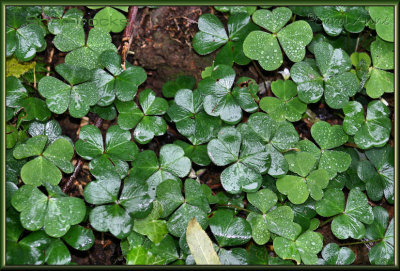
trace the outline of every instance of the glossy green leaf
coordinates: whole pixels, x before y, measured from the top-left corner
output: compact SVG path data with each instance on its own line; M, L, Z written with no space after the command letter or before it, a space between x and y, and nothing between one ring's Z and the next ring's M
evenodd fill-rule
M289 80L282 81L284 80L279 79L279 80L272 82L271 87L272 91L276 97L265 97L261 99L260 104L260 108L267 113L273 118L277 121L282 121L286 119L292 122L300 120L307 107L307 106L296 97L297 93L297 86L293 81Z
M355 254L350 248L346 247L340 247L335 243L328 243L324 248L321 253L324 260L325 260L325 264L330 265L349 265L353 263L355 259Z
M97 13L96 14L93 19L93 25L96 29L96 27L104 29L109 32L118 33L122 31L124 29L127 22L125 15L115 9L111 7L105 7L102 9Z
M354 141L360 148L365 149L373 147L380 147L386 144L389 139L392 127L391 120L388 118L390 113L389 108L380 101L373 101L368 104L368 106L366 118L364 118L364 110L361 104L355 101L353 102L349 102L343 109L345 116L343 127L346 133L350 135L354 135Z
M381 38L386 41L393 42L394 40L394 11L392 7L388 6L372 6L368 8L368 10L370 15L375 24L376 31L380 38Z
M43 227L47 234L53 237L60 237L67 233L71 226L80 223L84 218L86 210L83 200L77 198L64 196L62 192L58 197L48 197L35 187L30 185L23 185L14 195L12 199L12 204L14 208L21 212L20 216L21 224L27 229L33 231L37 230Z
M196 83L196 79L194 77L186 75L183 75L176 77L176 79L172 81L167 81L162 87L162 93L164 97L169 98L173 98L177 92L178 91L182 89L188 89L193 90L194 87Z
M234 211L227 209L221 209L216 211L210 219L209 224L210 224L210 228L218 243L221 247L228 246L235 246L247 243L251 238L251 228L249 223L244 219L240 217L234 217Z
M167 222L167 226L169 233L174 236L179 237L185 234L188 224L191 220L195 217L198 222L204 230L208 224L208 220L207 215L204 211L197 207L186 203L184 203L172 214Z
M62 238L67 244L74 248L78 250L84 251L90 249L93 245L95 241L95 238L93 233L91 229L88 229L78 225L73 225L70 229Z

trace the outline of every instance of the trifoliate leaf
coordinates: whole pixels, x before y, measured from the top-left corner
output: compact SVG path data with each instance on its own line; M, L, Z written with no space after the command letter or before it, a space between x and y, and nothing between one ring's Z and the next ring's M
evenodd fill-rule
M375 24L376 31L379 37L386 41L393 42L394 40L394 11L393 7L387 6L372 6L368 8L368 10L370 15Z
M330 265L349 265L353 263L355 259L355 254L350 248L346 247L340 247L335 243L328 243L324 248L321 253L324 260L325 260L325 264Z

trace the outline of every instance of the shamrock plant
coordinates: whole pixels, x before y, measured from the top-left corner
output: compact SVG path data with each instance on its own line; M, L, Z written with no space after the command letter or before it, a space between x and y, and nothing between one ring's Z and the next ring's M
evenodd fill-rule
M226 191L233 194L237 194L242 191L249 192L254 192L258 190L261 185L262 179L261 174L267 171L271 162L271 157L264 149L261 144L251 141L246 142L239 131L232 127L225 127L220 130L218 134L218 138L210 141L207 147L208 154L213 163L219 166L231 165L229 167L223 170L220 177L222 185Z
M320 200L323 196L323 189L329 184L329 176L328 171L322 168L314 170L317 159L312 153L302 152L297 153L284 155L289 165L289 170L298 175L299 176L291 175L286 175L278 179L276 185L278 191L288 196L288 199L295 204L300 204L305 202L310 194L314 200Z
M318 214L324 217L330 217L335 216L332 221L331 226L332 233L339 239L346 239L350 237L354 239L361 239L365 236L366 232L365 224L371 224L374 219L374 215L371 206L369 206L367 197L358 188L350 190L346 203L346 208L345 205L345 197L343 192L338 189L329 189L325 191L325 194L321 201L316 202L315 207Z
M40 6L7 6L6 27L6 35L7 39L6 48L6 56L8 57L14 54L20 61L29 61L37 54L35 53L45 50L46 46L46 42L44 38L46 35L45 29L43 29L38 21L33 21L31 17L37 17L41 12Z
M92 174L96 177L101 177L106 176L111 172L115 172L122 178L126 176L128 172L129 166L126 161L132 161L138 155L138 148L136 144L131 141L131 135L129 131L125 131L115 125L110 127L107 132L104 146L103 141L103 137L100 130L96 126L90 125L86 125L80 129L79 139L75 144L75 150L84 159L90 160L89 167Z
M343 128L346 133L354 136L354 141L360 148L365 149L373 147L380 147L385 145L389 139L390 134L392 127L391 121L388 117L390 112L388 108L380 101L373 101L368 104L368 107L366 117L364 117L364 110L362 105L358 102L349 102L343 109L345 116L343 123Z
M13 150L13 154L16 159L21 159L31 157L35 157L35 158L26 163L21 169L21 177L24 183L36 186L47 183L57 185L60 181L62 177L61 170L66 173L71 173L74 168L70 161L74 154L73 146L69 141L63 138L58 139L53 142L46 148L45 148L48 138L46 135L38 135L27 140L19 145Z
M193 47L195 51L201 55L205 55L214 51L223 45L216 58L216 64L224 64L232 66L233 62L242 65L247 65L251 60L243 54L243 42L249 32L258 29L258 28L255 24L251 22L249 14L243 13L235 13L230 16L227 23L228 27L228 34L227 34L223 25L219 19L214 14L205 14L200 17L198 22L199 32L197 32L193 39Z
M362 264L395 265L394 229L396 225L395 152L395 73L394 6L220 6L210 7L124 6L23 6L14 5L5 7L6 60L5 99L5 173L6 265L72 265L76 264L169 265L325 265L329 266Z
M103 106L109 106L116 98L121 101L132 101L136 95L138 87L141 84L146 80L147 76L143 68L130 65L128 61L128 67L125 71L121 66L121 58L115 51L107 50L100 54L98 58L99 63L106 68L107 71L99 69L95 70L93 76L93 81L98 89L100 89L99 96L98 105Z
M343 30L347 31L351 33L358 33L362 31L367 23L369 19L369 15L367 10L363 7L359 6L355 7L339 6L317 6L312 8L314 13L322 22L322 25L325 31L328 35L335 36L339 35Z
M57 114L62 114L68 109L71 116L79 118L87 114L91 106L96 104L98 100L98 92L93 82L89 82L92 75L88 69L63 63L55 67L58 74L59 74L69 83L67 84L56 78L51 76L44 77L40 80L38 88L41 95L46 98L46 104L51 111Z
M55 47L62 52L69 52L65 58L65 64L76 65L80 67L88 69L101 68L101 64L99 61L99 57L102 52L109 50L116 51L116 47L112 43L110 34L102 28L95 28L91 29L86 40L85 38L85 34L82 24L74 22L76 23L68 23L63 25L60 33L55 36L53 42Z
M351 59L343 49L334 49L333 46L326 42L319 42L314 46L315 61L304 61L294 64L290 71L291 76L293 80L297 85L298 94L301 101L308 103L314 103L320 100L323 95L327 104L332 108L337 109L342 108L349 101L349 97L354 96L358 90L358 83L357 78L354 74L349 72L351 65Z
M117 10L116 9L126 12L128 12L128 6L115 6L115 8L111 7L93 6L89 6L90 9L102 9L97 12L93 19L95 28L101 28L109 32L117 33L122 31L125 27L127 22L125 15Z
M254 80L245 77L239 78L236 84L232 89L236 75L234 69L226 65L217 65L212 71L210 75L199 82L198 89L204 98L203 105L205 112L211 116L219 117L228 124L236 124L241 120L243 115L242 110L251 113L256 111L258 107L257 103L259 99L257 95L258 87Z
M69 197L63 193L62 193L60 188L56 186L46 185L48 195L46 195L36 187L32 185L26 184L17 190L12 197L12 205L16 210L20 212L20 220L21 224L24 228L32 231L36 231L43 228L47 235L54 237L60 237L66 234L72 225L80 224L85 217L86 211L86 207L82 199L74 197Z
M116 106L119 113L118 122L119 127L125 130L135 128L134 135L135 140L141 144L145 144L152 140L156 136L164 135L167 129L167 125L165 121L162 117L166 112L168 108L168 104L166 100L156 96L154 92L150 89L147 89L139 93L139 103L141 108L139 108L135 102L116 102Z
M257 60L263 69L270 71L278 69L283 64L283 59L281 47L289 59L294 62L302 61L305 56L305 46L311 42L313 35L311 27L306 21L302 20L296 21L286 26L285 26L292 16L292 11L285 7L280 7L271 11L267 9L260 9L254 12L252 16L252 19L254 23L269 31L270 33L262 31L253 31L248 34L243 44L243 51L245 55L251 59Z
M89 218L92 227L101 232L110 232L119 239L126 237L132 229L134 217L142 218L150 212L152 207L152 201L147 192L148 187L146 183L140 182L129 176L123 183L123 188L120 194L121 181L119 175L115 173L108 173L103 175L99 178L86 186L84 192L85 200L89 203L96 205L96 207L90 211Z
M372 98L377 98L381 96L385 93L392 93L394 90L394 74L387 71L394 69L394 50L393 43L383 41L383 40L378 37L371 44L371 53L373 66L370 68L371 59L367 53L362 52L360 53L356 52L351 55L351 60L357 71L357 75L366 89L366 93Z
M271 117L278 121L282 121L286 119L293 122L301 119L302 115L307 109L307 105L300 101L298 97L294 97L297 95L297 86L293 81L289 80L282 80L280 79L271 83L271 89L276 97L265 97L260 100L260 108L264 111L268 113Z

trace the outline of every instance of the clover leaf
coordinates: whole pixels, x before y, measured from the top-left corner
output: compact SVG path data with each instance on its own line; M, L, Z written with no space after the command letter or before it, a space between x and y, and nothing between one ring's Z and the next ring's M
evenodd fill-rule
M15 159L13 155L13 149L7 149L6 154L6 170L5 168L6 174L6 182L11 182L17 185L20 174L21 169L27 161L27 159Z
M186 179L184 184L185 198L182 197L181 190L182 192L180 180L167 180L162 182L157 186L156 199L161 203L163 211L162 212L162 217L170 216L167 222L167 227L170 234L177 237L185 236L186 230L189 222L195 217L196 219L203 229L206 229L208 222L207 213L211 211L206 195L203 192L200 185L196 180L190 179Z
M369 198L374 201L380 201L384 195L388 203L393 204L394 200L394 160L393 162L394 156L393 149L388 145L385 146L380 148L373 148L365 152L365 154L368 160L364 160L358 163L357 168L357 172L360 179L365 183L367 193Z
M332 108L337 109L342 108L348 101L350 97L355 95L358 90L359 84L356 75L350 72L351 64L350 58L343 49L334 49L333 46L326 42L319 42L314 47L316 62L316 67L311 63L307 61L296 63L291 68L290 73L293 80L297 85L299 99L306 103L315 103L324 95L326 103ZM317 66L319 71L317 71Z
M315 203L315 207L318 214L324 217L328 217L335 216L331 224L332 233L339 239L345 239L349 238L360 239L364 237L366 233L366 229L364 224L371 224L375 218L371 207L368 203L368 199L360 189L356 188L349 191L345 208L345 197L343 192L338 189L327 189L324 194L323 198Z
M204 98L203 105L205 112L209 115L219 117L228 124L237 124L242 118L242 109L247 112L255 112L258 108L257 102L259 98L257 97L258 88L256 82L252 79L245 77L239 78L236 85L231 89L234 83L235 76L235 72L232 67L225 65L219 65L214 67L210 75L199 82L198 89Z
M116 106L119 113L118 122L119 127L125 130L135 128L133 135L134 135L135 140L141 144L146 144L151 141L154 137L164 135L167 129L167 125L165 121L162 117L168 109L168 104L166 100L157 96L151 89L146 89L139 93L139 103L141 107L140 109L134 101L130 102L122 102L116 101Z
M70 115L76 118L80 118L84 116L88 113L91 106L97 103L98 98L98 94L95 84L89 81L91 78L91 74L88 69L63 63L56 66L56 71L69 83L67 84L54 77L48 76L44 77L39 81L38 88L41 95L46 98L46 102L49 110L57 114L62 114L69 108Z
M321 253L326 265L349 265L353 263L355 259L355 253L350 248L346 247L339 247L339 245L335 243L328 243L324 248Z
M40 10L36 10L23 6L8 6L6 9L6 56L8 57L14 54L20 61L28 61L35 57L36 53L45 50L47 44L44 38L46 34L46 32L39 23L32 19L40 14Z
M114 105L113 104L105 107L96 105L91 107L90 112L97 114L99 117L105 120L114 120L117 115L117 111Z
M89 32L87 40L85 40L85 34L82 24L74 22L76 23L68 23L63 25L61 32L54 37L53 42L54 46L59 50L63 52L69 52L65 58L65 63L68 64L77 66L88 69L101 68L101 64L99 61L99 57L101 53L107 50L111 50L116 51L116 47L113 45L110 34L102 28L92 28Z
M240 13L246 13L250 15L258 8L254 6L214 6L215 10L222 12L226 12L231 14Z
M132 101L136 95L139 85L146 81L147 75L143 68L138 66L133 66L128 63L126 70L121 67L121 57L113 50L106 50L101 53L98 58L99 63L106 68L107 71L100 69L95 69L93 76L93 81L99 90L99 98L98 105L103 106L109 106L116 98L121 101Z
M329 35L334 36L338 36L344 30L351 33L358 33L364 30L365 25L366 25L369 18L368 11L364 7L360 6L317 6L313 7L314 14L322 21L322 25L325 31Z
M284 80L280 79L271 83L271 89L276 97L265 97L261 99L260 104L260 108L267 113L273 118L277 121L282 121L286 119L289 121L294 122L300 120L307 107L304 103L300 101L298 97L294 97L297 95L297 86L293 81L289 80L282 81Z
M239 131L232 127L225 127L220 130L217 139L214 139L209 142L207 148L210 159L218 166L223 166L230 165L229 167L223 170L220 177L223 188L228 192L232 194L239 194L242 190L246 192L254 192L258 190L262 182L262 178L261 174L266 172L269 167L271 159L269 154L265 151L263 147L253 141L246 143L242 140L242 136Z
M54 237L60 237L66 234L72 225L75 225L79 223L84 219L86 212L86 208L83 200L75 197L69 197L62 193L60 188L56 187L56 193L51 193L47 196L34 186L27 184L17 190L12 197L12 205L16 210L20 212L20 219L22 226L26 229L33 231L39 230L43 227L47 235Z
M34 97L29 97L26 89L19 79L13 76L6 77L6 97L7 95L6 103L7 113L10 108L16 110L11 114L10 120L16 112L23 110L24 112L23 118L20 118L24 121L31 121L33 120L44 121L50 118L51 114L50 110L47 108L46 103L42 100L38 98Z
M389 116L390 112L388 107L387 107L380 101L373 101L368 104L367 114L365 119L363 106L359 102L353 101L347 104L343 109L345 116L343 123L343 128L346 133L350 135L354 135L354 141L359 148L366 149L373 147L379 147L383 146L388 142L392 128L392 124Z
M251 227L249 223L244 219L242 217L234 216L234 211L227 209L222 209L215 211L209 221L211 231L216 239L220 247L241 245L247 243L251 238Z
M301 226L293 222L294 216L292 209L287 206L282 206L275 208L274 207L277 201L277 197L275 193L268 189L263 189L253 193L247 193L247 200L263 213L261 214L252 211L247 217L247 220L250 224L252 231L252 238L257 244L262 245L268 242L270 238L270 232L286 238L293 239L301 232Z
M389 214L384 208L379 206L373 207L374 219L373 223L367 226L366 233L365 237L369 240L381 240L371 248L368 254L370 263L374 265L389 265L394 264L394 219L391 219L389 224Z
M64 173L69 173L73 172L74 168L70 162L74 154L73 146L68 140L61 138L56 140L45 149L45 146L48 141L48 137L45 135L40 135L28 139L26 142L19 145L14 149L13 154L16 159L21 159L31 157L37 157L25 164L21 169L21 177L24 183L34 186L38 186L42 184L49 183L55 185L59 183L62 177L61 169Z
M290 19L292 15L291 10L285 7L279 7L271 11L267 9L260 9L254 12L252 16L253 22L272 33L260 31L253 31L249 33L243 43L243 51L245 55L251 59L257 60L263 69L270 71L278 69L283 64L283 58L280 46L281 47L289 59L294 62L298 62L304 59L306 45L311 42L313 35L312 29L307 22L302 20L294 22L284 27Z
M276 181L276 186L279 192L288 196L288 199L295 204L302 204L308 199L309 195L316 200L320 200L323 196L323 189L329 184L329 173L324 169L313 170L317 160L313 154L305 152L299 152L297 153L284 155L289 165L289 170L299 175L300 176L290 175L286 175Z
M201 16L198 21L199 32L197 32L193 39L193 47L195 51L201 55L205 55L211 53L225 44L219 52L216 58L216 64L225 64L231 66L234 62L240 65L246 65L251 61L243 53L243 42L247 34L251 31L258 29L258 27L251 22L249 14L243 13L235 13L230 16L228 20L228 35L226 32L220 20L214 14L205 14Z
M317 121L311 128L311 134L314 139L321 149L320 153L319 162L319 168L327 170L330 178L331 179L336 176L337 173L346 171L349 167L351 162L351 158L350 155L342 151L332 150L332 149L340 146L347 142L348 137L343 130L342 126L338 125L334 125L332 126L328 123L324 121ZM312 147L300 146L300 149L303 150L314 153L319 151L315 149L315 145L309 141L304 142ZM307 148L311 148L315 150L308 151Z
M46 6L42 8L44 14L49 17L48 24L47 22L48 29L51 34L57 35L62 32L64 27L68 28L67 24L75 24L76 26L82 23L83 16L83 12L77 8L73 8L69 9L64 12L65 8L64 6Z
M291 123L286 121L278 122L274 120L267 114L259 112L251 115L246 123L239 124L238 129L244 139L252 144L258 145L264 145L265 150L271 157L271 165L268 170L268 174L275 177L279 177L285 175L288 170L288 165L281 152L287 151L295 146L299 139L299 135ZM264 147L260 146L260 149Z
M135 143L131 141L131 135L129 131L124 131L116 125L111 126L107 131L105 142L105 146L104 147L102 133L96 126L90 125L85 125L80 130L79 139L75 144L75 151L83 158L90 161L89 166L90 172L97 178L104 175L107 175L110 171L117 172L121 178L126 177L128 170L128 165L126 161L131 161L135 159L138 153L138 148Z
M148 194L148 187L146 182L137 180L130 175L123 183L122 191L120 194L121 181L119 176L116 173L112 172L102 176L95 181L90 182L84 189L84 197L87 202L97 206L90 211L89 218L92 227L98 231L103 232L109 232L118 238L122 239L128 235L132 229L134 218L144 218L149 214L153 206L152 200Z
M60 138L64 138L68 140L70 140L69 138L61 135L62 134L62 130L60 124L55 120L50 120L46 122L40 122L36 121L32 122L29 124L28 133L33 137L40 135L45 135L49 138L47 144L49 144Z
M369 68L369 79L366 81L365 86L367 94L372 98L377 98L386 93L393 93L394 89L394 74L385 70L392 70L394 67L394 47L393 43L388 42L384 41L377 37L376 40L371 43L371 53L373 66Z
M115 8L111 7L92 7L88 7L92 9L96 9L103 8L98 12L97 12L93 19L93 26L98 28L102 28L108 32L118 33L122 31L125 27L127 23L127 19L126 19L125 15L115 9L116 8L126 12L128 11L128 7L122 7L116 6Z
M307 231L302 234L298 236L295 240L291 240L283 237L276 237L273 242L274 250L278 256L284 259L291 259L295 260L298 265L302 262L307 265L313 265L317 264L318 259L317 254L322 250L323 244L323 238L321 234L316 232L311 231Z
M174 98L177 92L181 89L188 89L193 90L194 87L196 83L196 79L192 76L184 75L183 75L176 77L176 79L175 80L167 81L162 87L162 93L164 97L169 98Z
M130 176L134 176L137 180L145 180L149 186L150 195L153 199L155 196L155 191L157 186L164 181L169 179L178 180L188 175L191 168L191 160L185 156L182 148L173 144L166 144L161 147L158 160L156 155L153 151L147 150L140 152L132 163L132 167L130 172Z
M200 145L190 144L180 140L176 140L173 144L180 146L184 151L186 157L187 157L194 163L201 166L208 166L211 162L207 152L207 146L206 144Z
M199 90L192 91L188 89L180 89L175 96L175 102L168 110L168 114L173 122L175 122L177 130L196 146L207 142L216 137L220 123L218 118L208 115L203 108L203 96Z
M379 37L386 41L393 42L394 42L394 12L393 7L387 6L372 6L368 8L368 10L370 15L375 24L376 31Z

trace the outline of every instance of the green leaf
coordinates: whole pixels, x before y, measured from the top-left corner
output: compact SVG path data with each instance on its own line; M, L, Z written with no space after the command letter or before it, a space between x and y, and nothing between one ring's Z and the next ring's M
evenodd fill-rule
M372 67L372 70L371 70L369 79L365 84L366 91L369 97L374 98L378 98L384 94L385 93L393 93L394 91L394 74L390 72L385 71Z
M265 213L275 205L278 199L275 193L268 189L262 189L254 193L247 193L247 198L250 203L256 207L263 213Z
M73 225L70 229L62 238L67 244L76 249L79 250L83 251L88 250L92 247L95 241L95 238L93 233L91 229L88 229L78 225Z
M314 155L310 153L306 152L298 152L294 153L290 153L284 156L289 165L289 170L297 174L302 177L306 177L311 171L314 167L317 161Z
M195 217L198 222L204 230L208 224L208 220L207 215L204 211L197 207L186 203L184 203L172 214L167 222L167 226L169 233L176 237L179 237L185 234L188 224L191 220Z
M247 220L251 227L252 231L252 237L255 243L259 245L263 245L268 242L270 238L270 234L268 230L267 222L265 216L253 212L248 215L246 220Z
M244 219L240 217L234 217L234 211L226 209L221 209L216 211L210 219L209 224L210 224L210 228L218 243L220 247L229 246L235 246L247 243L251 238L251 228L249 223Z
M386 41L393 42L394 40L394 11L392 7L386 6L372 6L368 8L368 10L370 15L375 24L376 31L379 37Z
M201 55L205 55L211 53L222 45L226 43L228 39L228 37L225 31L224 27L220 21L215 15L211 14L205 14L200 17L198 21L198 25L200 32L196 33L195 37L193 39L193 47L195 51Z
M54 239L56 240L52 240L46 250L45 260L48 265L65 265L71 262L71 257L70 253L68 249L62 241L58 239Z
M220 248L218 254L218 258L219 256L222 265L248 265L249 263L249 253L243 248L232 248L231 250L227 250L223 248Z
M56 48L63 52L69 52L65 58L65 63L78 66L89 69L101 68L98 58L103 51L110 50L116 51L116 47L112 43L110 34L105 30L97 27L90 29L86 43L85 41L85 35L83 27L81 24L74 23L64 24L61 32L55 36L53 42Z
M217 11L224 12L229 12L230 14L239 13L248 13L250 16L257 8L254 6L214 6L214 7Z
M21 107L22 101L27 98L28 98L28 94L26 89L22 84L20 80L13 76L10 76L6 78L6 98L7 96L6 102L6 106L8 107L17 108Z
M371 206L369 206L367 197L358 189L352 189L349 194L344 212L344 213L334 218L331 224L331 228L332 232L337 238L342 239L346 239L350 237L356 239L360 239L364 237L366 231L365 227L363 223L368 224L372 224L374 217Z
M189 204L196 206L203 210L204 212L208 213L211 211L208 200L206 196L201 188L201 186L199 182L193 179L189 178L185 180L184 192L185 190L185 201Z
M185 75L181 75L181 76L176 77L176 79L172 81L167 81L162 87L162 93L164 97L169 98L174 98L176 93L180 90L183 89L188 89L193 90L194 87L196 83L196 79L192 76Z
M188 89L180 89L175 96L175 102L168 110L168 114L173 122L174 121L179 132L190 140L194 144L202 144L208 142L213 137L215 137L218 130L219 122L217 118L207 115L202 108L202 96L199 91L192 91Z
M219 265L221 264L217 254L214 249L211 240L201 226L194 217L189 223L186 232L186 239L192 255L197 265L208 264Z
M181 182L176 180L166 180L160 183L157 187L156 193L156 197L162 207L162 214L159 216L163 218L168 216L178 207L184 202L184 199L181 192L182 188Z
M12 204L14 208L21 212L20 216L21 224L27 229L33 231L37 230L43 227L47 234L53 237L60 237L67 233L71 226L79 223L85 218L86 208L82 199L66 196L62 193L57 196L48 196L48 197L35 187L30 185L24 185L15 193L12 199Z
M314 139L320 147L324 150L335 148L340 146L347 142L348 136L344 132L342 126L336 125L331 126L328 122L320 121L313 124L311 128L311 134Z
M340 247L335 243L328 243L324 248L321 253L324 260L327 265L349 265L353 263L355 259L355 254L350 248L346 247Z
M207 152L207 146L206 144L202 145L192 145L180 140L176 140L175 142L174 140L174 144L180 146L184 151L186 156L194 163L201 166L208 166L211 162Z
M52 143L53 142L57 139L61 137L62 131L60 124L55 120L50 120L46 122L45 123L36 121L35 121L29 124L28 133L33 137L40 135L46 135L48 138L48 143Z
M386 70L390 70L394 68L394 47L393 43L384 41L378 37L375 41L371 43L371 54L372 60L374 67L379 69Z
M339 189L327 189L324 194L324 196L321 200L316 202L315 205L315 209L318 214L324 217L330 217L341 213L344 212L345 208L345 200L343 192Z
M334 36L338 36L343 30L343 29L351 33L358 33L362 31L367 23L369 17L367 12L364 7L356 6L320 6L312 8L315 14L321 19L323 27L325 31L328 35Z
M394 221L392 218L388 226L388 215L387 211L383 208L379 206L373 207L374 217L374 222L370 225L367 226L367 230L366 237L370 239L381 239L383 240L373 246L369 252L369 259L372 265L389 265L394 263Z
M273 243L274 249L277 255L283 259L293 259L299 264L302 262L307 265L316 265L318 258L316 254L320 252L323 246L322 237L319 233L314 232L310 231L307 231L301 235L294 241L281 237L276 237Z
M269 155L257 144L253 142L247 143L241 145L241 135L234 127L226 127L221 129L218 135L218 139L214 139L210 141L207 147L209 156L213 163L220 166L224 166L236 162L221 172L221 183L225 190L233 194L237 194L242 191L251 192L257 191L261 184L262 180L260 173L264 173L268 168L270 161Z
M281 66L283 62L282 53L278 41L286 54L291 61L296 62L303 60L305 53L305 46L312 41L312 30L310 26L307 22L302 20L294 22L285 27L284 26L289 20L292 14L291 10L285 7L278 7L271 11L264 9L257 10L252 17L254 22L272 33L271 34L261 31L253 31L244 39L243 48L244 54L251 59L257 60L263 69L270 71L275 70ZM265 48L265 44L270 45Z
M125 15L115 9L111 7L105 7L97 13L96 14L93 19L94 22L93 25L96 29L96 27L101 28L109 32L118 33L122 31L124 29L127 22Z
M292 122L297 121L301 119L302 115L306 110L307 106L296 97L297 93L297 86L293 81L289 80L282 81L284 80L279 79L279 80L272 82L271 87L272 91L277 98L273 97L265 97L261 99L260 104L260 108L264 111L268 113L271 117L277 121L282 121L286 119Z
M361 104L355 101L353 101L344 107L343 110L345 114L345 118L343 124L346 133L350 135L354 135L354 141L360 148L365 149L373 147L380 147L384 145L388 142L390 136L392 125L389 116L390 112L388 107L384 105L381 101L373 101L368 104L367 115L364 119L364 110Z
M134 219L134 225L133 230L139 233L147 236L152 242L156 244L162 241L168 232L166 222L165 220L159 220L162 214L163 210L161 204L157 202L153 202L153 208L150 214L146 218L140 219Z

